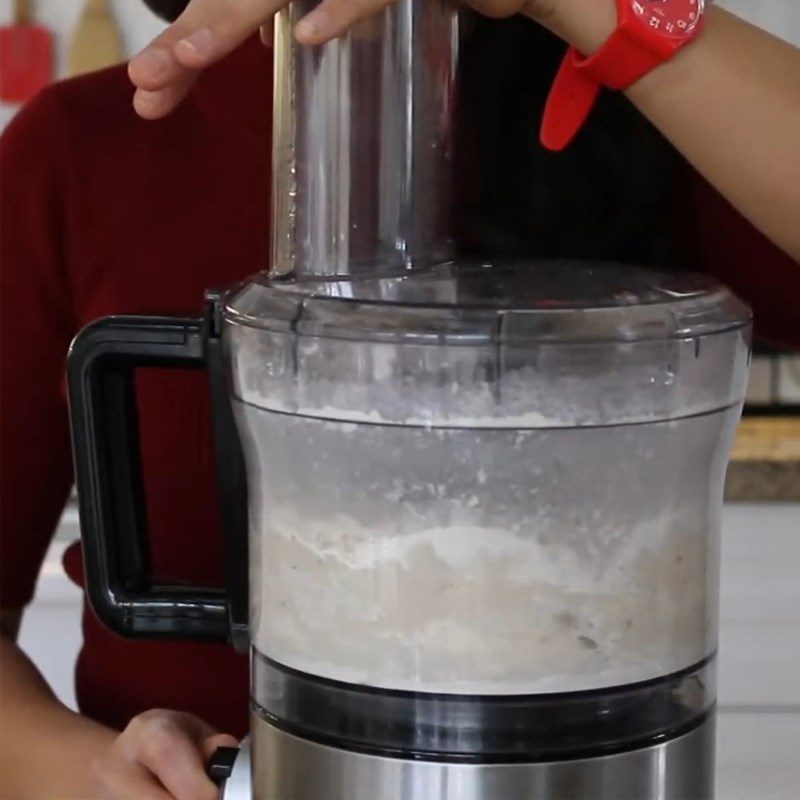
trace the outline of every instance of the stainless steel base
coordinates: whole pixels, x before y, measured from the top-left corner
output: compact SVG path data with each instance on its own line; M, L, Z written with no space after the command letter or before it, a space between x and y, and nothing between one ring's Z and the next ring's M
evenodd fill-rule
M368 755L321 745L287 734L254 715L252 721L253 800L706 800L713 797L714 750L714 716L689 733L656 746L603 757L529 764L461 764L408 760Z

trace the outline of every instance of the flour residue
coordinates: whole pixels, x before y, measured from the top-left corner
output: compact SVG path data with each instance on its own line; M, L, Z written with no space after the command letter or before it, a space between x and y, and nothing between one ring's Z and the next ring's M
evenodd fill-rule
M506 693L577 690L641 680L678 669L703 658L707 647L705 623L705 537L696 531L666 538L658 519L630 534L612 559L598 565L563 543L541 544L531 530L527 534L469 525L421 530L404 534L363 526L345 513L331 520L307 520L286 510L272 509L265 541L256 642L279 661L302 670L345 681L425 691Z

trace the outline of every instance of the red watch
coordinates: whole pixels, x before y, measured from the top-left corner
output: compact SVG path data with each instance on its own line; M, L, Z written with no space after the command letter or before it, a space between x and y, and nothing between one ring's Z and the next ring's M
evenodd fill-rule
M541 133L541 142L547 149L559 151L568 146L579 132L593 108L602 87L617 90L626 89L661 64L669 60L684 46L694 39L702 29L706 0L616 0L618 13L617 28L601 49L588 59L573 48L569 49L558 73L546 105Z

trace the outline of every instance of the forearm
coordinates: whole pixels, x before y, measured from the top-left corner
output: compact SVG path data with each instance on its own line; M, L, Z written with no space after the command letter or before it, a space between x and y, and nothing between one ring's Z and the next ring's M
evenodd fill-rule
M796 260L800 260L800 50L720 9L711 6L708 11L706 28L698 39L681 50L673 60L659 67L628 90L629 98L677 148L698 171L751 222ZM584 52L596 51L614 27L614 0L551 0L538 7L550 14L544 23Z
M89 765L96 756L107 748L116 736L114 732L69 710L58 701L36 668L18 647L4 636L0 636L0 726L2 730L0 741L0 798L54 800L84 800L89 794L88 783Z
M720 9L710 9L708 25L700 39L680 52L677 57L630 88L629 97L720 193L769 238L800 262L800 51Z

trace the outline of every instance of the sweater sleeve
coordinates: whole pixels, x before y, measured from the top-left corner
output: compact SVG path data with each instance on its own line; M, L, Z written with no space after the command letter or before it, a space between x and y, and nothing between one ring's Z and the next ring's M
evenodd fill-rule
M23 109L0 137L0 394L0 607L21 608L32 599L37 575L73 482L67 409L63 378L66 352L74 330L69 289L64 269L66 200L67 150L63 142L67 130L60 116L57 89L46 89Z
M695 261L703 270L717 277L731 288L753 308L756 338L762 342L800 350L800 265L771 242L742 216L706 182L697 176L696 180L690 183L685 212L691 223L687 228Z

